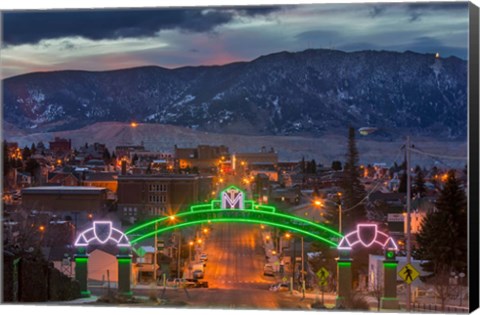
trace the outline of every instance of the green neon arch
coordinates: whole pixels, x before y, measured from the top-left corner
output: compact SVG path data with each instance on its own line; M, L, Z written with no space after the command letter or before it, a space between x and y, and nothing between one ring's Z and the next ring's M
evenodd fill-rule
M321 241L334 246L338 246L331 239L340 239L344 236L336 231L323 225L295 216L277 211L275 207L262 204L258 204L253 200L249 200L243 199L243 203L242 208L226 209L222 208L222 200L218 199L214 199L208 203L191 206L189 210L178 213L174 215L151 220L134 227L124 233L128 235L145 230L141 236L130 241L133 244L152 236L158 234L174 229L207 222L238 222L271 225L289 230L296 231L304 235ZM234 186L230 186L220 192L220 196L224 196L225 192L232 189L235 190L244 197L244 191ZM249 216L246 218L238 218L238 216ZM306 227L300 227L296 224L300 224ZM260 218L255 218L255 216L260 216ZM170 219L174 218L174 222Z
M309 225L318 229L326 232L330 234L335 237L343 237L343 235L334 230L317 223L298 217L291 215L283 213L266 211L260 210L249 210L245 209L243 210L233 211L229 209L215 209L211 210L198 210L193 212L189 211L177 213L177 214L173 216L175 219L184 218L188 219L188 216L195 216L201 214L217 214L215 213L221 214L229 212L230 213L234 213L241 214L248 213L259 214L279 219L281 218L288 219ZM169 216L158 219L155 219L142 224L126 231L125 234L131 234L137 231L149 226L153 226L156 224L170 221L170 216Z
M214 218L210 219L202 219L195 221L191 221L177 224L158 229L148 233L136 238L129 240L132 245L150 237L152 237L156 234L160 234L165 232L179 228L184 228L189 226L202 224L207 223L236 223L234 222L244 223L263 224L277 227L297 232L328 244L335 247L337 246L337 243L313 233L309 231L304 230L284 224L273 222L261 220L252 219L236 218Z

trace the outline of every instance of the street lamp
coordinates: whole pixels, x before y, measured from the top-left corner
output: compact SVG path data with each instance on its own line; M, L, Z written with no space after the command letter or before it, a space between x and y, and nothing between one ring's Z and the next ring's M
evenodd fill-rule
M191 240L189 243L189 262L193 261L192 260L192 248L194 244L193 240L192 242Z
M338 204L339 218L339 232L341 235L342 231L342 206L341 201L342 193L340 192L338 192L337 195L339 198Z
M407 264L411 264L411 185L410 162L410 138L411 137L407 136L406 147L405 146L406 152L406 160L407 182L407 190L406 194L407 204L407 259ZM407 311L411 311L411 284L407 282Z

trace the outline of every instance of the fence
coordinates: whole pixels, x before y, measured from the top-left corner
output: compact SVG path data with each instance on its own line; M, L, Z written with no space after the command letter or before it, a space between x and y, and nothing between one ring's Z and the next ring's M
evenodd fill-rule
M412 309L413 311L424 312L432 312L453 313L469 313L469 308L467 307L453 306L449 305L445 305L445 308L442 312L441 305L439 304L417 303L412 303Z

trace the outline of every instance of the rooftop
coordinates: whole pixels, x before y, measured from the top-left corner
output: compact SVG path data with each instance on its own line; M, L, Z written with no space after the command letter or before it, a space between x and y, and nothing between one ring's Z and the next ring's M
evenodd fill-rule
M40 186L38 187L34 187L26 188L22 189L22 194L33 194L37 193L52 194L97 194L106 191L106 188L95 187L77 186Z

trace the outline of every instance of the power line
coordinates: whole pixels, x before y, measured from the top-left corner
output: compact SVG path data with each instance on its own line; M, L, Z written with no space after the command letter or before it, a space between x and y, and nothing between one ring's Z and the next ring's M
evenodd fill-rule
M435 154L427 152L426 152L422 150L414 148L412 148L408 149L412 152L415 152L421 154L427 155L432 157L436 157L448 159L457 160L465 160L468 158L466 157L454 156Z
M355 208L361 204L366 200L367 200L370 195L374 192L375 192L379 185L383 183L383 181L379 181L367 194L364 198L355 205L351 207L346 209L342 209L342 213L347 212ZM396 157L394 159L394 163L396 162L400 155L404 146L402 146L397 153Z

